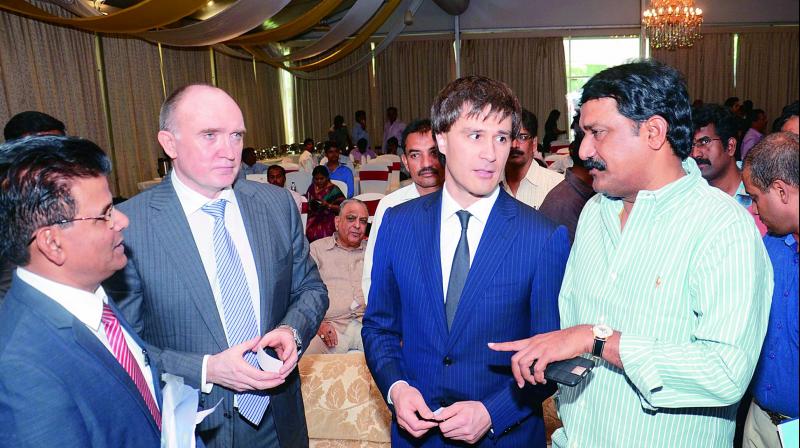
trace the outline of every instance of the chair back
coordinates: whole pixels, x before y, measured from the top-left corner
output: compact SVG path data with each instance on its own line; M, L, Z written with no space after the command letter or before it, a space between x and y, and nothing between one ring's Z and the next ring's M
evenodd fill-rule
M301 220L303 225L304 233L307 226L308 212L308 200L304 195L301 200L301 211L300 209Z
M290 189L293 182L295 184L296 190L301 195L306 193L313 180L311 174L304 171L296 171L291 173L287 172L286 179L285 188Z
M354 197L354 198L359 200L365 203L367 207L369 216L369 222L372 222L377 208L380 201L386 194L372 192L374 193L363 193L359 195Z
M268 175L265 173L261 174L250 174L246 175L246 179L252 181L263 183L268 183Z
M279 165L284 168L287 174L299 171L300 170L300 166L296 163L285 162L281 162Z
M360 193L378 193L385 194L389 186L389 178L390 174L388 166L382 163L373 163L362 166L359 172L359 179Z
M335 185L341 190L345 197L347 197L349 192L347 185L344 181L331 179L331 182Z

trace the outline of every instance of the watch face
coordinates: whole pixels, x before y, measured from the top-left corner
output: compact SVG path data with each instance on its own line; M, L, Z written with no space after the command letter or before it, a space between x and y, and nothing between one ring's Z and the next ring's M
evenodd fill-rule
M600 325L595 325L592 329L593 333L596 338L602 339L606 339L613 334L613 329L607 325L603 324L598 324Z

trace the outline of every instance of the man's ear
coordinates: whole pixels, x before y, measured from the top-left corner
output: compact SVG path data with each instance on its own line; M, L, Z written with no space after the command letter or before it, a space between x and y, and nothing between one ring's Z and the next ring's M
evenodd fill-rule
M789 185L782 180L777 179L770 184L770 189L774 189L777 193L782 203L786 205L791 201L789 191Z
M56 226L50 226L38 229L34 234L35 238L32 244L31 250L39 253L50 262L58 266L62 266L66 262L67 255L62 248L62 233L60 228Z
M175 136L171 131L162 130L157 133L157 138L164 151L171 159L175 159L177 156Z
M446 157L447 153L447 141L445 137L445 136L440 133L436 133L435 136L436 141L439 152L445 155Z
M667 141L667 133L669 126L666 120L662 117L658 115L653 115L641 124L640 133L644 131L649 147L654 150L660 150Z
M737 145L737 141L735 137L730 137L725 148L727 155L728 155L732 157L736 154L735 153Z

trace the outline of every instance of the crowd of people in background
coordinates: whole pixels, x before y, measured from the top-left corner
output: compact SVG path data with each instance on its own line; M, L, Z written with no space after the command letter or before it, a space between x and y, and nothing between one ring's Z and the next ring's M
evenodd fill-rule
M293 447L309 445L296 365L301 355L363 352L375 383L393 413L392 446L545 446L541 402L557 390L561 427L552 435L552 446L779 447L777 426L798 416L798 235L800 228L797 100L772 120L751 101L690 102L685 82L675 69L649 59L606 69L586 81L572 124L561 130L559 110L549 112L539 141L539 121L504 83L481 76L467 76L448 83L433 100L430 116L401 121L397 107L387 107L382 136L369 136L366 111L355 111L352 128L337 114L317 154L314 138L306 138L296 164L313 179L305 192L287 184L286 168L259 162L254 147L244 147L245 125L239 105L221 88L196 84L178 89L166 99L160 111L158 141L173 167L161 183L123 202L112 197L108 182L111 165L103 150L88 140L70 136L63 122L35 110L17 114L6 124L0 157L0 383L0 446L60 445L67 439L76 446L157 446L161 429L161 372L177 375L200 393L199 409L221 406L197 427L197 444L213 447ZM382 197L375 210L355 197L357 170L383 154L399 155L406 184ZM572 387L545 381L546 365L578 356L594 360L591 378ZM254 354L261 348L283 364L277 372L261 370ZM551 152L562 137L570 146L554 166ZM266 175L269 186L247 180L249 175Z

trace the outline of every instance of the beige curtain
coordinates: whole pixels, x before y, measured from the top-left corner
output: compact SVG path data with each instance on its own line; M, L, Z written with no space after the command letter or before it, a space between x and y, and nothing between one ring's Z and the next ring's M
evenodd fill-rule
M241 108L244 116L247 132L244 145L259 148L283 144L284 140L282 113L280 102L280 89L275 69L266 67L262 64L258 64L254 67L252 60L245 60L224 55L216 52L216 69L218 86L228 92L237 102Z
M723 103L725 99L733 95L734 90L733 79L733 34L727 33L707 33L690 48L685 48L671 51L663 49L652 49L651 57L674 67L684 74L687 82L688 92L691 100L699 99L707 103Z
M193 83L211 83L211 74L210 51L208 48L197 49L193 48L179 48L162 46L164 73L164 78L167 95L182 86Z
M454 70L453 46L450 38L440 40L416 41L396 41L387 47L376 59L376 79L379 102L375 111L379 118L378 122L382 125L385 109L391 105L398 108L400 118L407 123L414 119L430 117L430 107L435 96L451 79L451 74ZM382 126L377 136L382 140Z
M566 67L563 40L560 36L546 38L510 38L465 40L462 45L462 75L484 75L507 83L517 95L523 107L536 114L539 122L539 140L543 137L544 123L550 111L556 109L562 113L558 125L559 129L567 129L571 118L567 116L566 83Z
M749 99L753 101L754 107L765 110L770 123L778 116L784 106L798 99L798 82L800 78L798 32L797 28L790 30L779 30L772 32L739 33L738 47L739 53L737 60L737 95L742 101Z
M113 137L121 196L130 197L138 193L137 183L157 177L157 157L163 157L161 148L157 140L159 111L163 96L158 50L157 46L142 40L124 37L103 37L104 57Z
M310 137L318 141L327 140L328 129L332 126L334 115L342 115L348 128L352 130L355 111L360 110L370 111L371 99L370 79L369 74L370 64L366 64L359 68L351 71L337 78L324 80L307 80L295 77L294 91L295 134L298 140ZM349 66L369 50L369 43L337 62L314 73L322 75L332 73ZM378 140L379 133L375 127L368 126L368 132L374 145ZM368 117L368 123L374 123L373 117Z
M113 159L107 136L106 120L103 110L94 56L94 34L38 22L0 11L0 126L4 126L10 117L22 111L35 110L50 114L65 123L68 133L90 139L106 150ZM112 173L110 180L112 191L117 194L116 173Z

